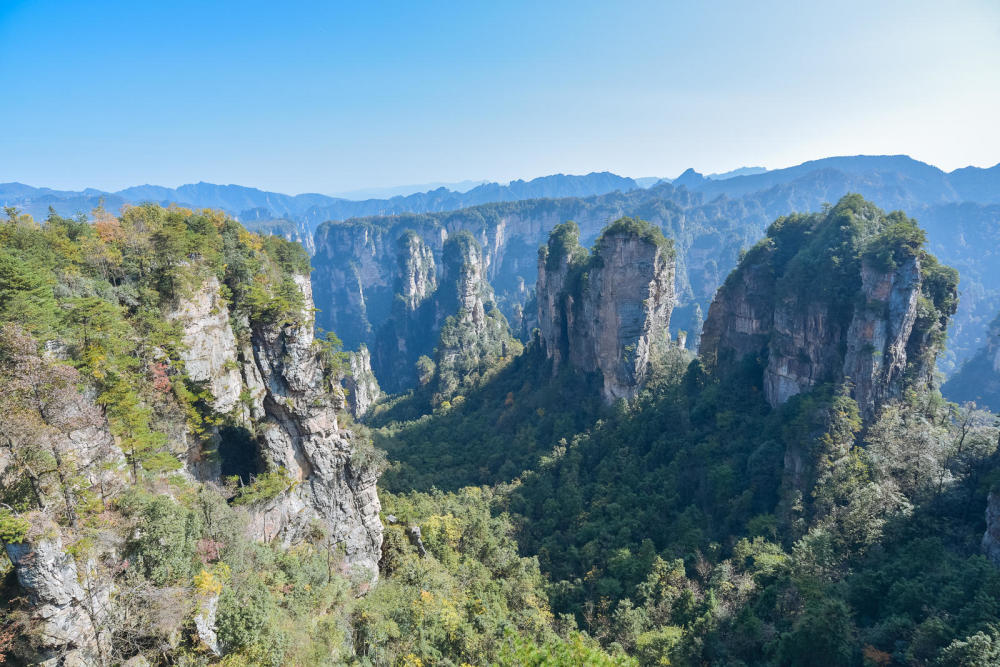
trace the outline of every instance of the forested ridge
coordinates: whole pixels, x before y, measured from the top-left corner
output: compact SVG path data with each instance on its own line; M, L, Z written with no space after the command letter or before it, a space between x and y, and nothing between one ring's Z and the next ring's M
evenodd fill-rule
M996 477L997 424L990 412L946 402L933 385L911 379L905 391L866 422L850 394L853 383L822 382L773 409L766 402L762 375L767 357L729 358L724 369L712 369L677 347L656 359L650 379L636 401L605 407L595 400L595 388L569 369L553 378L537 342L486 386L468 394L460 404L417 419L407 416L408 397L379 407L371 420L376 441L393 461L383 479L387 488L454 488L463 484L494 484L501 490L494 508L514 518L521 550L538 558L554 613L565 614L613 654L626 654L641 664L854 665L992 664L996 659L998 571L980 552L987 494ZM827 296L842 319L855 307L862 262L889 268L917 256L926 271L921 314L926 355L940 352L948 315L954 311L955 275L926 252L920 227L900 213L887 216L858 199L846 199L825 214L782 218L743 260L748 267L764 258L789 267L784 289ZM788 457L794 452L803 458L793 476Z
M997 421L988 411L944 401L929 372L955 308L957 275L927 252L923 230L903 213L886 214L855 195L820 213L783 217L747 252L713 304L718 322L746 295L774 318L756 323L752 345L732 332L718 335L720 353L706 360L675 344L657 348L634 400L603 401L600 376L554 363L535 333L521 351L485 293L469 292L440 338L435 358L417 361L418 387L375 404L360 425L347 415L341 382L348 369L336 335L311 338L311 302L302 285L310 259L298 244L249 232L222 213L145 205L73 220L52 213L41 223L11 208L0 225L0 536L9 554L0 602L0 650L11 665L39 662L44 651L83 651L82 643L43 637L40 599L91 635L85 658L94 664L355 665L979 665L1000 663L1000 572L982 551L989 492L999 480ZM268 460L274 428L290 420L299 427L333 419L344 474L378 475L380 542L377 573L350 566L335 523L314 522L288 537L267 521L320 477L298 477ZM215 285L238 351L215 370L239 374L236 406L223 412L213 382L192 380L190 340L175 312ZM779 370L809 368L812 374L778 399L766 388L796 317L815 323L821 310L841 339L815 360L793 356ZM280 368L293 388L308 368L322 376L322 393L256 394L247 370ZM60 601L29 577L31 550L80 583ZM463 236L461 274L471 285L477 249ZM469 342L474 310L492 342L485 352ZM653 228L623 219L607 229L642 236ZM841 370L857 367L871 370L871 392ZM861 338L869 324L900 343ZM333 407L295 421L297 413L325 400ZM886 363L850 364L860 351Z

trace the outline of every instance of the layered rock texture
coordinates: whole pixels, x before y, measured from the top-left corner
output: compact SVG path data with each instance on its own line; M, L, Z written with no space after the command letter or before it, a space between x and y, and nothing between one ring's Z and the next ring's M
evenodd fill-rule
M226 615L243 603L233 597L246 580L231 573L252 570L259 555L280 553L256 541L324 554L327 584L336 576L357 593L377 578L382 539L376 483L383 458L368 440L347 427L342 356L334 338L316 341L308 256L301 248L280 238L256 236L221 215L161 209L150 204L115 219L101 213L92 228L74 227L92 247L66 240L58 275L44 252L31 266L4 253L4 307L12 294L38 306L21 317L22 308L0 308L0 539L10 561L0 652L16 664L108 666L188 648L218 654L241 650L226 629ZM350 359L361 412L378 396L365 349ZM57 237L26 219L22 227L5 226L3 236L46 249ZM90 262L92 248L120 258L116 269Z
M443 274L441 284L433 299L435 322L440 322L440 336L436 351L437 393L439 401L454 395L461 387L469 387L477 385L488 371L504 359L520 352L521 344L512 337L507 321L493 302L493 292L484 276L485 269L482 249L469 233L459 232L446 241L443 253Z
M350 350L365 342L372 352L375 372L384 389L396 391L391 382L397 371L384 366L377 342L382 321L394 314L395 295L405 293L397 284L401 274L399 240L404 234L415 234L430 251L439 280L443 271L441 262L445 239L460 231L468 231L482 247L484 277L493 289L495 303L523 342L530 340L537 309L531 302L537 278L537 249L556 225L570 219L578 223L583 244L590 246L610 220L626 215L638 215L662 228L676 243L675 307L671 318L679 328L696 331L695 312L699 302L705 310L727 268L735 263L738 251L758 238L768 218L761 210L745 211L737 203L720 201L704 206L696 195L685 189L662 184L653 189L603 195L587 199L543 199L485 204L460 210L422 214L400 214L324 222L316 231L313 282L319 309L316 320L321 327L337 332ZM414 379L411 375L405 386L412 386ZM684 211L690 207L700 207L688 214Z
M556 226L538 257L537 318L542 342L556 372L564 362L586 373L599 373L603 379L603 394L607 401L632 397L644 381L651 357L657 347L668 344L670 317L675 302L674 285L675 264L672 245L655 227L637 220L623 218L606 228L597 241L592 255L579 245L579 229L573 222Z
M396 241L397 254L396 271L393 277L394 292L391 309L374 338L373 370L388 390L398 392L414 386L417 380L415 364L420 355L431 355L441 324L438 317L438 310L433 298L437 288L437 266L432 249L417 233L407 229Z
M371 359L368 349L364 344L357 350L348 354L348 370L344 378L343 382L352 416L356 419L362 418L368 411L371 406L381 398L382 392L371 366Z
M853 194L823 214L788 216L771 224L766 238L749 251L720 289L710 309L701 340L701 357L708 367L727 373L744 366L747 360L759 367L764 395L772 408L820 383L847 383L864 419L872 417L883 402L901 396L905 387L930 383L935 354L942 348L947 320L955 311L957 274L923 250L923 232L901 213L887 214Z
M422 357L435 358L449 317L456 316L467 334L486 336L478 347L470 340L443 345L442 350L458 345L463 349L444 353L445 368L462 356L468 366L473 358L504 356L504 350L494 350L497 339L510 339L508 323L501 314L489 280L502 256L505 225L491 228L482 225L475 235L458 226L439 226L433 219L417 216L405 221L414 225L375 225L362 221L326 225L317 233L318 247L313 283L319 302L318 323L337 332L349 349L365 345L371 352L371 365L379 385L389 392L402 392L418 385L417 361ZM522 280L515 290L521 299L527 296ZM450 381L444 393L455 391ZM446 334L454 339L455 326Z
M13 650L34 665L107 665L110 636L107 630L111 584L108 574L95 567L96 558L115 559L120 540L108 530L91 531L96 547L87 555L75 556L67 552L68 545L82 536L77 510L85 501L86 489L96 487L110 497L121 489L124 460L102 411L78 387L83 380L73 368L36 353L34 340L13 326L3 328L0 370L5 381L0 398L0 443L0 472L6 480L19 476L29 485L36 510L25 514L30 530L21 535L4 534L3 544L28 603L31 632L18 638ZM62 519L62 526L52 518Z
M190 296L179 300L174 310L168 314L168 318L177 322L183 330L181 356L187 376L195 382L205 384L212 396L212 407L219 413L230 413L238 404L242 387L241 377L236 363L237 345L230 323L230 311L221 296L219 280L214 276L209 276Z
M294 285L301 293L301 313L283 321L246 323L244 328L249 330L249 341L238 350L227 343L236 337L231 333L214 337L224 349L203 349L200 356L215 360L209 367L221 375L237 368L242 377L237 396L242 395L246 425L260 435L256 440L258 451L244 451L242 456L258 459L264 471L285 470L293 482L290 490L255 511L252 529L261 539L279 538L287 544L300 540L313 521L320 520L343 551L347 566L362 568L372 576L376 576L382 533L378 513L380 508L375 487L379 471L357 455L362 443L348 430L340 427L336 413L345 409L346 403L340 385L330 380L314 337L312 292L308 275L294 275ZM209 328L205 320L187 318L185 322L185 340ZM210 279L203 288L207 292L219 289ZM209 386L217 385L217 378L210 374L206 380Z
M24 542L7 544L6 551L21 587L27 594L32 610L35 636L26 639L30 647L20 648L20 655L30 656L33 664L55 667L59 665L107 665L111 637L105 626L108 614L111 589L111 580L95 574L91 565L79 566L73 555L67 552L58 527L38 522L35 533ZM40 528L46 528L48 534L43 534Z

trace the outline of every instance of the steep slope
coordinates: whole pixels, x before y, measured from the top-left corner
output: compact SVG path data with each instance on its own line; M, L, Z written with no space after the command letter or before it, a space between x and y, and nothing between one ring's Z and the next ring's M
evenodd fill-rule
M668 343L670 316L674 303L674 249L658 229L642 221L622 218L606 228L596 242L592 257L579 244L579 228L572 222L557 226L550 235L548 244L539 253L537 295L539 329L547 357L553 361L553 373L565 361L584 373L600 373L603 379L603 395L607 401L633 397L643 383L652 355Z
M443 251L443 271L441 284L433 298L436 320L440 325L439 341L435 350L435 403L451 398L461 389L475 387L494 367L521 352L521 344L512 336L506 320L494 304L492 290L484 277L484 260L482 250L474 238L466 232L459 232L446 240Z
M989 322L1000 308L1000 277L992 248L1000 247L997 235L1000 208L997 204L966 202L943 171L903 156L857 156L813 161L787 169L715 181L698 177L684 187L662 183L651 188L578 199L528 201L482 206L446 213L376 217L351 222L374 228L394 228L385 239L391 244L404 228L416 230L440 257L440 230L468 229L486 249L487 273L505 316L516 325L536 278L535 251L555 225L570 219L579 223L583 242L589 245L608 222L624 215L639 217L661 227L665 235L674 240L677 257L677 307L672 317L679 329L694 332L701 328L695 311L706 312L717 288L738 259L739 252L760 240L768 223L792 211L815 211L855 191L885 210L901 208L921 220L928 234L929 249L945 262L961 270L963 297L949 332L948 350L938 363L949 374L977 350ZM971 168L968 174L980 175L988 181L994 171ZM356 309L345 299L325 310ZM325 232L319 231L317 248L321 255ZM394 261L390 256L381 264L391 271ZM325 285L316 283L320 301ZM362 290L369 284L362 274ZM330 260L319 260L320 269Z
M380 469L358 451L364 443L358 443L351 432L339 426L337 413L345 408L344 396L325 376L325 370L313 338L311 289L308 276L294 275L294 283L302 292L301 310L290 323L262 322L251 327L252 358L242 358L243 374L251 396L251 414L263 415L252 426L261 433L261 454L269 470L283 470L293 481L291 489L255 511L252 531L259 529L264 540L279 537L287 546L304 541L317 520L343 549L345 563L376 578L382 538L382 526L378 516L380 508L375 486Z
M762 365L762 384L767 400L774 408L801 392L820 383L849 381L863 418L870 418L887 399L900 397L905 387L930 383L934 358L944 343L944 329L956 306L957 272L939 265L934 257L922 249L923 232L901 213L887 215L858 196L848 196L826 213L778 219L769 229L766 239L751 249L717 294L704 325L700 355L709 368L725 370L740 364L747 357Z
M95 402L75 388L84 380L76 370L38 352L37 343L20 327L9 323L0 328L0 377L3 381L0 403L4 416L0 421L0 472L6 485L19 483L19 475L29 484L32 509L13 519L5 509L3 543L20 587L27 596L30 631L17 639L15 651L34 664L108 664L111 637L107 625L112 587L110 578L97 567L94 554L75 559L68 550L84 518L77 508L81 495L94 486L100 488L104 499L121 491L125 461L114 440L107 420ZM43 470L40 466L45 461L57 462L58 475ZM103 536L110 539L109 551L113 554L120 544L107 530ZM15 500L8 494L5 501Z
M415 232L406 231L397 240L397 271L393 277L394 291L391 312L383 320L376 334L371 338L375 352L373 367L376 377L381 377L387 389L396 391L415 386L417 379L415 364L419 356L432 354L441 325L438 306L433 299L438 286L435 258L431 249Z
M1000 572L981 556L998 554L997 495L988 504L988 532L984 539L982 518L998 435L992 416L941 402L928 376L954 303L956 276L927 253L920 229L904 214L885 214L856 196L821 214L783 218L772 224L767 239L748 253L722 290L706 325L704 348L718 354L694 361L676 346L657 358L635 399L602 406L593 401L597 393L571 360L570 345L590 348L604 318L547 317L571 312L567 298L596 300L580 286L615 282L611 265L586 257L572 224L557 226L539 260L539 335L521 356L459 403L429 414L379 413L371 423L394 462L385 482L393 489L419 488L450 497L463 485L494 484L499 494L497 512L518 522L521 552L535 556L549 580L553 610L593 630L605 646L622 649L643 664L859 665L867 662L951 664L970 646L991 646ZM613 273L650 280L639 255L613 266Z
M372 369L370 354L366 346L362 345L357 351L348 353L348 369L343 382L352 416L356 419L362 418L368 411L382 396L382 392Z
M241 651L263 633L244 634L243 622L261 628L261 619L232 620L253 585L246 578L254 566L289 553L324 561L322 578L309 585L362 590L377 579L383 532L376 486L382 460L366 439L341 425L345 406L335 348L315 340L308 257L301 247L274 237L255 236L221 214L147 206L130 209L118 219L104 214L93 224L53 217L41 227L24 215L0 225L0 410L0 527L16 580L3 602L5 628L17 630L14 654L31 663L112 665L168 641L174 650Z

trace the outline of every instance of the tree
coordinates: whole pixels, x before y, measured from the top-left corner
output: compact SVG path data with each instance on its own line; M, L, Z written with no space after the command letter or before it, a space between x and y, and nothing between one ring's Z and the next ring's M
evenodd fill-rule
M877 419L868 430L865 441L877 478L894 480L902 492L910 499L922 499L935 488L943 473L944 451L950 439L948 430L902 403L894 402L883 407Z
M101 412L81 394L78 388L81 381L79 373L70 366L38 355L36 342L16 325L5 325L0 331L0 374L4 388L0 395L0 444L6 451L10 465L4 473L7 491L16 490L16 475L22 475L27 481L29 498L16 498L24 508L25 504L63 516L71 525L76 525L81 509L85 510L94 488L99 488L105 479L101 466L113 459L113 446Z
M436 364L426 355L421 355L416 362L416 367L418 375L418 380L421 386L425 386L429 384L433 378L436 371Z

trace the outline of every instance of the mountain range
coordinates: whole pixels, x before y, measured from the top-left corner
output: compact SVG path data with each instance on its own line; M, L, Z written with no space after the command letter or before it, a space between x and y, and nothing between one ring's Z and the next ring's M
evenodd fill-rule
M86 213L100 204L115 212L124 204L146 202L218 209L243 219L284 219L308 223L312 229L325 220L340 220L355 217L452 210L489 202L542 198L584 197L616 191L626 192L664 181L712 196L736 197L808 179L816 183L847 178L854 186L895 190L896 198L902 205L965 202L1000 203L1000 164L989 168L967 167L948 172L904 155L886 156L849 156L824 158L781 169L767 170L761 167L745 167L724 173L704 175L690 168L674 179L647 177L635 179L606 172L594 172L584 175L557 174L528 180L515 180L505 185L493 182L482 183L464 192L442 186L422 192L385 198L351 199L314 193L291 195L231 184L224 185L201 182L172 188L155 185L139 185L112 192L89 188L78 191L57 190L14 182L0 184L0 204L15 206L36 217L44 217L51 205L61 216ZM359 192L393 191L393 187ZM476 182L467 181L453 186L464 187Z
M531 290L510 302L510 284L534 284L533 252L554 224L571 218L581 223L585 242L591 242L602 225L619 215L641 215L677 235L681 259L678 269L680 307L675 315L678 326L697 331L697 311L704 313L721 279L735 266L739 251L760 239L769 221L794 211L813 212L853 191L886 209L902 209L927 228L931 250L960 270L962 303L950 329L948 352L940 359L944 372L952 372L984 343L987 326L1000 308L1000 275L993 257L1000 226L1000 165L989 168L967 167L948 172L904 155L828 157L773 171L754 166L706 176L690 168L674 179L628 178L604 171L577 176L560 174L506 184L484 183L464 192L443 188L385 199L350 200L319 194L288 195L235 185L200 183L171 188L145 184L110 193L98 190L64 191L12 183L0 184L0 204L17 207L41 219L51 206L60 215L84 214L101 204L114 213L124 205L147 201L227 211L255 231L276 234L303 244L311 254L324 254L314 236L323 222L365 219L365 223L387 228L424 227L429 221L408 216L430 213L440 218L431 224L448 230L468 229L485 233L492 215L500 222L512 211L481 206L518 202L516 221L506 228L505 239L518 238L522 247L507 250L503 262L521 267L509 276L498 274L499 264L487 271L509 318L515 305L525 307ZM319 301L324 301L325 286L315 284ZM328 312L322 319L348 315ZM320 274L327 260L318 257Z
M140 185L113 192L107 192L90 188L80 191L65 191L33 187L18 183L0 183L0 202L5 206L15 206L37 218L44 218L50 206L60 215L69 216L86 213L101 204L110 211L116 212L122 205L152 202L168 205L173 203L187 207L220 209L242 220L283 219L309 223L313 227L326 220L410 212L444 211L490 202L549 197L586 196L619 190L628 191L639 187L635 180L607 172L595 173L579 176L558 174L525 181L515 180L506 185L484 183L465 192L459 192L442 187L424 192L384 199L353 200L314 193L290 195L237 185L221 185L202 182L171 188L154 185Z

